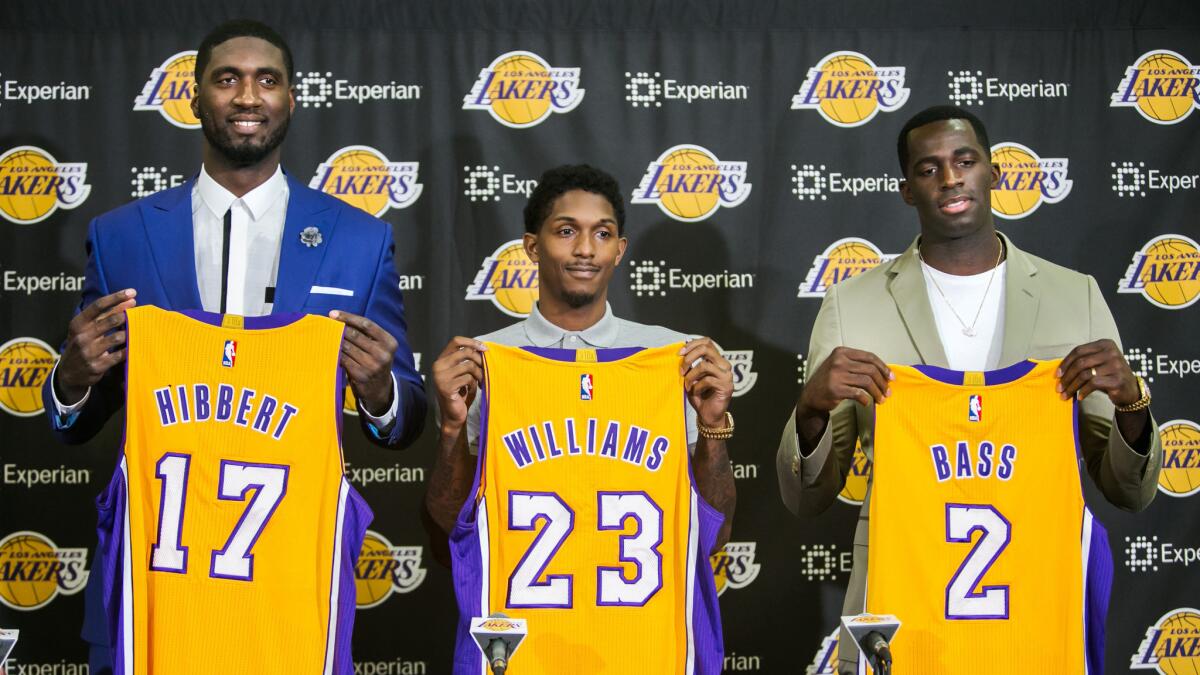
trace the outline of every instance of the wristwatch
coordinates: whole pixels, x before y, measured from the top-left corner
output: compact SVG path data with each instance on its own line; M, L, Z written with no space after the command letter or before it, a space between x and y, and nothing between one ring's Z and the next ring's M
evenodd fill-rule
M1151 395L1150 390L1142 376L1138 375L1136 376L1140 398L1136 401L1128 405L1116 407L1116 411L1124 413L1139 411L1148 407L1151 402Z

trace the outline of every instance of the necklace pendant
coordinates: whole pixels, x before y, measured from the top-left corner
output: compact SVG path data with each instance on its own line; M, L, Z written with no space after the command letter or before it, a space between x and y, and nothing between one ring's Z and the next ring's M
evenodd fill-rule
M973 327L965 327L961 330L963 334L968 337L975 337L977 333L976 332Z

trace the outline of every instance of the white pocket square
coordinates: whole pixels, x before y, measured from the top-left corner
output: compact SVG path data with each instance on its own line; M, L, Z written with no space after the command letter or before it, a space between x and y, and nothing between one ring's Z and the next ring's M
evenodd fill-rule
M353 297L355 292L351 289L346 289L334 287L321 286L313 285L310 290L310 294L321 294Z

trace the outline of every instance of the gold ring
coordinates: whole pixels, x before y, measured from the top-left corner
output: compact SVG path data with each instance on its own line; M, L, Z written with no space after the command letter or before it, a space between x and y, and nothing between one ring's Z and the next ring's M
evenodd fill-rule
M1095 378L1097 374L1095 367L1090 368L1091 378Z

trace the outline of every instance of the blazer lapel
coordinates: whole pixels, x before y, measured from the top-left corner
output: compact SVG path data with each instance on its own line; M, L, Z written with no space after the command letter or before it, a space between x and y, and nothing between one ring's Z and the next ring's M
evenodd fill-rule
M273 312L298 312L302 310L325 254L330 249L336 224L336 212L330 209L318 192L310 189L288 174L289 195L285 222L280 249L280 257ZM316 227L320 234L321 242L314 246L305 245L301 239L301 232L309 227Z
M201 303L196 275L191 196L195 178L183 185L142 206L143 223L155 265L171 309L201 309Z
M948 368L948 361L938 334L917 252L917 243L915 239L908 249L890 263L888 289L897 307L911 339L924 364Z
M1004 332L999 366L1004 367L1028 358L1040 300L1040 289L1035 282L1036 268L1025 253L1016 248L1008 238L1002 234L1007 250L1007 267L1005 277L1005 303Z

